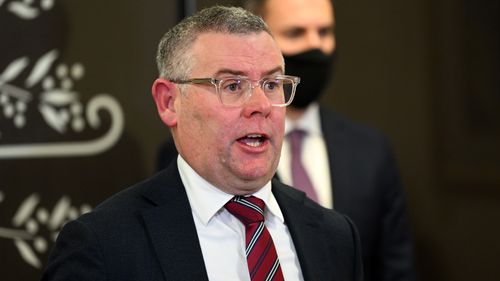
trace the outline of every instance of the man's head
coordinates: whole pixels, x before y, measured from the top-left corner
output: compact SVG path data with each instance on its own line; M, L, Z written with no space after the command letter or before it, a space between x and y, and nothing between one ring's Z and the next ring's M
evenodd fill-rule
M164 35L159 43L156 60L160 78L183 79L190 71L189 67L194 66L193 58L190 54L192 44L200 34L210 32L217 32L231 34L248 34L261 32L265 32L271 34L266 24L261 20L243 10L239 9L218 6L203 10L190 17L186 18L171 29Z
M245 8L260 16L264 19L274 35L284 55L295 55L311 49L320 49L324 54L330 54L335 51L334 20L333 6L330 0L247 0L245 6Z
M327 84L331 74L336 44L334 33L335 20L332 0L246 0L245 8L263 17L273 34L285 58L285 63L287 74L301 76L301 83L298 94L291 105L297 108L305 108L312 102L318 99Z
M258 17L240 8L213 7L201 11L193 16L184 20L164 35L159 45L157 60L160 76L153 84L152 93L160 116L163 122L170 127L177 149L181 155L195 171L208 181L228 193L237 194L248 194L256 191L272 178L278 163L284 131L285 107L272 105L277 102L268 96L271 86L264 91L256 82L250 83L253 87L241 102L232 105L221 93L231 93L240 89L240 84L221 85L220 80L232 77L245 77L252 81L284 74L283 58L277 45L264 22ZM198 80L192 81L196 78L215 78Z

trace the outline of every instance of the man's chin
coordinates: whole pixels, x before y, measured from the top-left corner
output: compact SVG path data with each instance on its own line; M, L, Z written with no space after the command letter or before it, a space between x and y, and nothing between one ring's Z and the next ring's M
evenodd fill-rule
M261 169L257 168L251 169L246 168L248 169L244 169L239 172L240 178L241 179L245 182L250 183L254 183L260 187L264 186L267 182L271 180L271 179L274 174L274 172L270 172L270 168Z

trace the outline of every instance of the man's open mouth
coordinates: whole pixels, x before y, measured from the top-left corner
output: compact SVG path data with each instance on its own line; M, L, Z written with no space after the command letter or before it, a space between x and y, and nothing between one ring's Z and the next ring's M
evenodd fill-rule
M258 147L264 144L265 141L268 140L268 137L264 135L258 134L250 134L237 140L239 141L239 142L252 147Z

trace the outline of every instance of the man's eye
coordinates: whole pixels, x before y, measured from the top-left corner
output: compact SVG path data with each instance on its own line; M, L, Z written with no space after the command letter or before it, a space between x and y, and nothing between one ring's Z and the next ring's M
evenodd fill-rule
M301 28L294 28L289 30L288 30L283 33L286 38L292 39L299 38L305 34L305 30Z
M267 81L264 86L266 91L273 91L278 89L280 85L279 81L277 80L273 81Z
M233 93L240 92L242 87L242 85L241 81L235 80L231 81L227 81L223 86L224 91Z
M319 31L318 32L321 37L325 37L333 35L333 28L331 27L326 27L319 29Z

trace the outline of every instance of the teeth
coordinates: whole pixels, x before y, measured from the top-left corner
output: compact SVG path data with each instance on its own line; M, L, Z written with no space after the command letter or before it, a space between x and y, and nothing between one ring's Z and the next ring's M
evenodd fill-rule
M263 135L259 134L249 134L251 135L247 135L243 140L244 143L249 146L254 147L258 147L262 145L263 143Z
M247 136L249 138L260 138L263 136L259 134L252 134Z
M255 140L257 141L246 142L247 145L253 147L257 147L261 145L263 143L259 140Z

